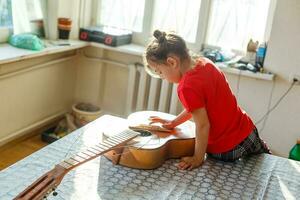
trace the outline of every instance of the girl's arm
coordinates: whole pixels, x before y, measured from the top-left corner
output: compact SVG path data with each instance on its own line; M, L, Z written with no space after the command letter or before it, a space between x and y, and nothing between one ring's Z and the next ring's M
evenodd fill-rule
M210 125L206 110L205 108L200 108L202 109L196 109L196 110L192 112L192 114L196 127L195 147L194 154L192 157L183 157L178 165L179 170L180 169L188 169L190 170L194 168L198 167L203 163L205 156L208 140Z
M183 123L192 118L192 114L186 111L186 109L184 109L176 118L172 120L172 123L174 127L175 127Z
M191 119L192 115L192 114L188 112L184 109L175 119L171 120L162 119L162 118L155 116L150 117L149 120L152 122L149 124L156 123L161 123L164 128L172 129L190 119Z

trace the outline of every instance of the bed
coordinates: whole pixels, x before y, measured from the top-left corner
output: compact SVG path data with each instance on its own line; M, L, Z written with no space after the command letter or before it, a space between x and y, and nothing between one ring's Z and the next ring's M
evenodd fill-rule
M177 159L173 159L167 160L160 168L149 170L134 169L112 164L110 160L102 156L88 162L74 169L67 174L56 190L57 196L49 195L48 200L53 199L57 200L64 199L123 199L181 199L179 200L188 199L300 199L300 162L295 161L271 155L263 154L262 155L254 156L231 163L222 162L208 158L202 167L189 171L181 171L176 168ZM101 116L99 119L36 152L33 154L0 172L0 200L9 200L15 197L29 185L59 162L70 155L76 153L100 140L102 136L103 128L106 124L101 123Z

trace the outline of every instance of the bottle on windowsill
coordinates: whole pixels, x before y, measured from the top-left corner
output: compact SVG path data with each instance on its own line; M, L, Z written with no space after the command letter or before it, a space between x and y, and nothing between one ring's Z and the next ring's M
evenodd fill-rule
M255 67L259 69L260 72L263 72L263 66L266 53L267 46L266 42L264 42L260 44L257 50L256 55L255 63Z

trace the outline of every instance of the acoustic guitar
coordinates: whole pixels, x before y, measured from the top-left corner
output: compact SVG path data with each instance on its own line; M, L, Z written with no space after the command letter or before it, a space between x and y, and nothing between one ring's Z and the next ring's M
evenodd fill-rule
M128 142L126 146L124 147L107 152L104 156L111 160L113 163L132 168L143 169L153 169L158 167L162 165L166 159L175 158L179 158L185 156L191 156L194 154L195 136L195 126L193 122L188 121L169 131L159 130L150 131L150 133L148 134L141 135ZM143 111L130 114L127 120L129 127L142 127L149 124L149 116L158 116L162 118L171 120L175 118L175 116L170 114L160 112L152 111ZM104 132L105 136L109 138L115 136L109 132Z
M121 118L108 115L103 116L98 122L101 126L95 126L99 132L101 131L106 135L106 139L99 143L90 147L83 151L64 160L58 164L51 170L38 179L17 196L13 200L39 200L45 198L50 194L57 195L55 190L62 180L65 175L72 169L101 155L104 155L115 163L125 166L142 169L151 169L159 167L166 159L173 158L178 158L184 156L193 155L194 149L194 123L190 122L187 122L170 131L162 131L159 129L148 134L145 134L134 131L128 129L128 127L134 127L141 124L147 125L149 116L159 116L166 119L173 119L175 116L164 113L149 111L135 113L129 116L127 120Z

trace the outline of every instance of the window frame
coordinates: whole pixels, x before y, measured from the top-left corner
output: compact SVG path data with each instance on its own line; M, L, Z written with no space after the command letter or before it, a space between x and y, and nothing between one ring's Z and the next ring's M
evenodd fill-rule
M187 45L189 49L195 52L199 52L205 47L212 47L221 49L223 47L213 46L206 43L207 29L211 13L211 0L201 0L200 11L199 15L195 42L191 43L187 41ZM139 45L146 46L148 42L152 35L152 24L154 4L156 0L145 0L144 14L142 32L133 32L133 37L132 42ZM267 20L264 37L265 41L268 41L270 37L271 29L274 15L277 2L277 0L270 0L270 2ZM100 0L93 0L93 10L91 24L93 26L100 26L97 23L99 16L99 12ZM232 49L238 53L244 53L240 51Z

